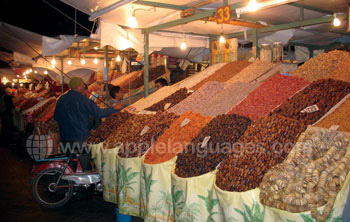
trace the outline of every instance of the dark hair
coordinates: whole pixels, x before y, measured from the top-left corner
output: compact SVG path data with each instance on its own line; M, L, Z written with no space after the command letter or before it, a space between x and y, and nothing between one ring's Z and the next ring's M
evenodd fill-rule
M118 92L119 94L120 88L119 86L118 86L114 86L110 88L109 93L112 98L115 99L115 96Z
M163 86L168 86L168 82L165 80L167 79L161 78L157 79L155 82L156 84L159 83Z

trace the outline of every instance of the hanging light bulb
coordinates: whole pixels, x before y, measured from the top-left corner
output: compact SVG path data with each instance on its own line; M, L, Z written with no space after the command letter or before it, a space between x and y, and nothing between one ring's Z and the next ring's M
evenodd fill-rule
M226 41L224 36L223 35L222 33L219 39L219 42L223 44L224 42L225 44L225 40Z
M46 71L45 69L44 74L47 75L48 73L47 69Z
M84 57L81 61L81 63L83 66L86 62L85 58Z
M12 83L12 86L15 86L15 83Z
M258 10L259 9L259 5L256 0L250 0L247 7L249 11L252 11L253 12Z
M68 65L72 65L72 61L69 59L67 62Z
M117 63L118 62L121 62L121 56L118 54L116 58Z
M33 72L36 74L39 72L36 70Z
M135 12L134 10L131 17L128 17L128 26L131 28L137 28L138 24L137 20L136 19Z
M34 71L31 69L29 69L30 74L32 72Z
M98 64L98 59L96 57L94 60L94 64Z
M336 28L337 27L341 25L341 22L339 18L337 18L337 14L335 13L334 12L334 17L333 24Z
M188 47L187 46L185 39L184 42L183 40L180 46L180 49L183 50L184 50Z
M53 59L51 61L52 66L54 67L56 65L56 61L54 56Z
M22 84L21 82L20 87L23 87L23 83Z
M17 79L18 78L21 76L17 75Z

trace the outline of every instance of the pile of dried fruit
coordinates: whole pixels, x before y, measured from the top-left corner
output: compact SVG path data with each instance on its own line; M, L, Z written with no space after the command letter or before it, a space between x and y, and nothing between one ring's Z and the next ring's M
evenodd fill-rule
M51 112L55 113L54 112L56 106L57 100L54 101L56 102L51 103L43 110L42 111L40 114L38 114L36 118L33 118L35 121L44 121L44 122L48 120L48 119L44 119L44 120L42 119L47 115L49 115L47 114ZM49 119L52 118L53 116L53 114L52 115Z
M316 126L320 127L329 128L333 126L333 125L337 125L339 126L338 131L350 132L350 123L349 119L350 109L350 99L348 98L344 103L339 106L336 110L328 115L323 119L316 124Z
M37 100L39 99L34 98L30 98L24 101L22 102L24 103L19 104L17 108L18 108L23 111L24 111L32 107L41 101Z
M225 83L230 84L237 82L247 82L247 83L251 82L256 79L260 77L276 66L276 64L265 62L259 61L261 60L256 60L255 62L250 65L234 76Z
M257 84L236 82L230 85L226 86L224 90L220 91L214 98L209 101L207 101L207 105L200 110L200 113L205 116L210 116L214 117L229 112L232 108L233 107L243 100L249 93L256 89L258 85Z
M218 82L209 82L205 84L201 87L201 88L193 93L185 99L176 105L172 107L169 111L177 114L180 115L186 112L200 112L204 109L205 109L208 102L209 101L213 98L214 98L216 94L224 89L224 83Z
M274 113L277 113L290 118L298 120L303 120L307 124L313 124L318 120L324 115L335 105L348 94L350 93L350 83L337 80L329 79L319 80L312 83L304 89L299 92L289 99L279 107L275 109ZM311 106L315 106L314 110ZM314 111L318 109L318 111Z
M347 81L345 82L350 82L350 56L347 56L347 57L344 62L337 67L327 78L331 78L336 80Z
M112 134L123 124L125 123L127 119L134 115L131 114L126 112L117 112L119 113L115 113L110 116L103 122L101 124L97 129L93 130L91 130L90 134L87 139L87 143L90 144L96 144L100 143L104 141Z
M178 155L176 162L175 174L181 177L192 177L201 175L213 171L229 152L229 147L241 137L251 122L248 118L233 114L231 115L220 115L210 121L207 126L203 128L199 135L193 139L183 152Z
M195 138L211 119L208 117L204 117L197 113L196 114L190 113L184 113L170 125L169 129L166 130L152 146L150 150L146 154L144 162L148 164L156 164L165 162L171 159L184 150L188 143L194 138Z
M149 81L152 81L156 79L162 75L166 73L164 64L163 66L162 64L161 66L159 66L152 68L149 69ZM144 85L144 73L143 73L140 75L134 80L130 83L130 88L132 89L136 89ZM127 86L128 88L128 85Z
M122 124L105 140L104 144L104 148L109 149L116 148L114 147L121 146L128 146L137 143L140 137L140 134L143 128L145 127L144 122L149 122L153 120L154 120L154 115L149 115L143 114L141 115L133 115L131 116Z
M145 110L152 111L163 111L172 107L188 97L190 95L191 95L186 88L183 88L176 91L176 92L160 101L157 103L145 109ZM166 107L166 105L167 105L169 107ZM166 104L171 104L169 105Z
M343 51L342 51L337 50L326 53L319 54L317 57L311 59L306 62L301 66L299 68L292 72L292 75L295 76L301 77L309 81L314 81L320 79L325 78L336 69L337 69L339 65L340 65L350 57L350 53Z
M213 81L224 82L225 82L241 71L252 63L248 62L249 61L235 61L237 62L232 62L227 64L218 70L212 75L203 80L199 83L190 89L195 90L197 90L202 87L205 83Z
M283 161L287 156L294 145L299 135L305 130L305 126L301 122L278 115L272 115L274 116L260 118L251 124L242 136L231 150L232 153L227 156L220 165L217 172L216 185L223 190L230 191L242 192L259 187L264 175L270 168Z
M34 111L32 115L32 119L38 119L39 116L46 114L46 111L49 110L50 107L54 106L57 102L57 100L53 98L48 101L43 105Z
M118 155L121 157L126 158L139 157L143 155L152 145L164 132L173 122L178 117L176 114L160 112L156 114L151 118L144 119L143 125L144 127L139 134L138 141L129 141L135 143L128 146L123 146L119 151Z
M298 91L310 83L300 78L293 77L281 75L277 75L272 77L247 96L244 100L233 108L229 113L233 113L251 118L253 120L266 115L279 105L285 101L293 95Z
M59 126L57 122L53 119L50 119L50 120L46 122L48 130L52 133L58 133L59 131Z
M292 212L298 212L311 211L312 217L319 221L326 221L332 210L337 194L341 188L350 170L350 152L349 141L350 137L334 130L330 131L327 129L310 127L307 131L300 136L298 142L284 162L272 168L265 176L260 186L260 199L262 203L268 206ZM325 206L322 213L318 212L316 207Z

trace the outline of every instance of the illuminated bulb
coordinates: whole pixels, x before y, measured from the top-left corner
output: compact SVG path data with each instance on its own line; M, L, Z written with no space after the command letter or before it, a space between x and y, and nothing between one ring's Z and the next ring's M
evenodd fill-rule
M222 35L221 34L219 41L221 43L225 43L225 37Z
M25 80L27 80L27 77L25 75Z
M48 73L47 69L46 71L45 69L44 74L47 75Z
M84 58L81 60L81 64L84 65L86 62Z
M117 55L116 60L117 62L121 62L121 58L120 55Z
M12 86L16 85L14 84L16 83L12 83Z
M39 72L36 70L33 72L36 74Z
M131 28L137 28L138 24L138 23L134 14L130 17L128 17L128 26Z
M17 75L17 79L18 78L21 76Z
M68 65L72 65L72 61L70 60L68 60L67 63Z
M52 66L54 67L56 65L56 61L54 56L53 59L51 61Z
M187 45L185 41L183 41L180 46L181 51L182 50L185 50L187 47Z
M247 7L248 7L248 10L253 12L257 10L258 10L259 6L259 5L256 0L250 0Z
M336 14L334 14L334 17L333 24L336 28L337 27L341 25L341 22L339 18L338 19Z
M93 48L96 50L98 50L98 47L96 46Z
M23 87L23 83L21 83L20 86Z
M51 67L52 68L54 69L55 67L56 66L52 64Z
M33 70L31 69L29 69L29 72L33 72Z
M94 60L94 64L98 64L98 59L96 57Z

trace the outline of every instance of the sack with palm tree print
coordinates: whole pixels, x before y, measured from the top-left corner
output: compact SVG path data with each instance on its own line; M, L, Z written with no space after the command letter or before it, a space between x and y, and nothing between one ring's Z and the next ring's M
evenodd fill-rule
M90 150L91 154L91 157L94 162L95 166L99 173L101 178L102 178L102 163L101 154L102 154L101 150L103 147L103 141L102 143L96 144L89 144L87 145Z
M141 210L144 215L145 222L151 221L153 222L164 221L170 222L174 221L174 211L172 197L171 192L171 171L175 164L177 156L166 162L158 164L150 164L142 163L141 188Z
M101 177L103 188L103 198L105 201L117 204L117 155L120 148L120 146L115 147L117 148L109 149L105 149L101 148L101 161L102 177Z
M175 221L189 222L200 221L214 222L219 222L224 221L223 217L218 201L216 194L213 190L213 185L214 183L216 170L199 176L187 178L182 178L178 176L174 173L175 167L174 168L171 175L172 197L175 215Z
M235 192L225 191L217 187L214 182L214 192L217 195L220 207L222 210L222 216L224 217L224 221L227 222L241 221L248 222L254 221L259 222L264 220L264 213L265 209L263 205L259 202L259 196L260 190L256 188L245 192ZM272 219L273 222L273 218L269 218Z
M315 221L311 215L311 212L309 211L298 213L291 213L286 211L278 210L278 209L266 206L265 209L265 214L264 221L273 222L283 221L288 222L311 222ZM326 221L329 222L341 222L342 220L343 209L344 209L349 193L350 175L349 173L340 191L337 195L333 208L330 215ZM324 206L318 208L318 212L323 212Z
M141 208L140 185L141 181L142 167L142 163L144 156L140 157L128 158L123 158L118 155L117 158L118 165L117 170L117 194L118 208L120 213L122 214L140 217L144 218L143 211Z

